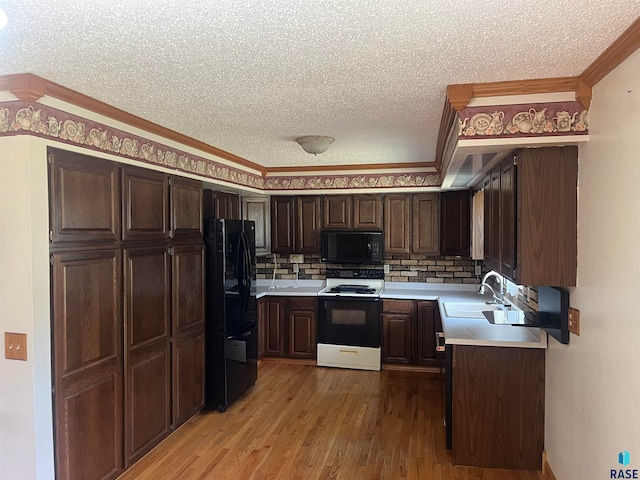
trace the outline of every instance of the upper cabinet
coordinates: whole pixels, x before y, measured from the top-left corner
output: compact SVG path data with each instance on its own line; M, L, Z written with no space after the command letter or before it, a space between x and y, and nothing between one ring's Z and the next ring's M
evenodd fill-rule
M484 183L485 190L485 262L486 266L501 273L519 284L532 285L576 286L577 248L577 146L565 147L536 148L519 150L492 171Z
M309 254L320 252L320 197L314 196L302 196L298 197L286 196L271 196L271 250L275 253L302 253Z
M408 254L412 253L437 255L439 251L439 194L390 194L385 196L384 211L385 254Z
M384 232L385 254L409 254L411 250L411 195L401 194L390 194L385 196L384 203Z
M270 205L269 197L243 197L242 201L243 203L242 211L244 220L250 220L255 222L255 239L256 255L267 254L271 252L271 228Z
M204 214L206 219L235 219L237 220L241 218L240 203L240 196L235 194L218 191L204 190Z
M375 230L381 230L383 226L383 217L382 212L383 208L382 197L379 195L332 195L323 197L323 208L322 229L350 229Z
M167 240L169 236L168 225L168 175L163 173L129 166L124 166L122 170L122 241L149 240Z
M117 163L88 157L84 155L53 149L49 149L51 233L50 238L53 243L66 242L114 243L120 240L120 196L119 167Z
M324 213L322 225L322 229L349 229L352 225L352 196L348 195L332 195L323 197L323 205Z
M203 236L202 186L200 181L179 177L171 177L169 182L170 186L170 190L169 194L171 226L170 236L174 242L202 240Z
M439 210L439 194L417 194L413 195L412 250L413 253L437 255L439 252L440 239L439 234L439 223L440 219Z
M469 191L463 191L441 192L440 197L440 252L442 255L469 256L470 242L470 208L471 200Z

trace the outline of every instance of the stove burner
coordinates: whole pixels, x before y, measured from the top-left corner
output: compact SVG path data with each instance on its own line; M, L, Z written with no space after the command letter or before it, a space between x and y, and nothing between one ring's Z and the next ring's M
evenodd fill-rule
M374 294L376 290L366 285L338 285L328 290L329 293L349 293L370 294Z

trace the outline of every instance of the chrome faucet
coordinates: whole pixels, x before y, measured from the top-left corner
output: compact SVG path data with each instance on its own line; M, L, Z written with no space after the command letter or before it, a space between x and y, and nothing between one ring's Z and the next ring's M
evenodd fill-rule
M503 277L495 271L489 271L483 278L478 292L481 296L485 293L485 287L488 287L491 291L493 295L493 298L497 303L504 304L504 296L502 292L503 288ZM487 279L493 275L497 280L499 284L500 288L500 295L497 295L495 290L491 286L486 283Z

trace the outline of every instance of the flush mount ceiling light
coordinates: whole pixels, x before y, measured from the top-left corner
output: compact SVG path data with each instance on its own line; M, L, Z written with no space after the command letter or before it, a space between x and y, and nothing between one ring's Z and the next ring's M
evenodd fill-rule
M295 141L303 148L305 152L316 155L325 152L329 147L335 140L333 137L325 136L320 136L314 135L312 136L304 136L296 138Z

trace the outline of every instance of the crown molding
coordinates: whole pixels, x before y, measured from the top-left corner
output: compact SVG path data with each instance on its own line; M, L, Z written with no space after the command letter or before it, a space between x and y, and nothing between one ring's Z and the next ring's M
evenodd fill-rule
M640 48L640 18L638 18L581 74L579 78L586 86L591 87L595 85L619 65L634 52Z
M144 119L89 96L30 73L24 73L0 76L0 91L9 91L19 99L28 102L35 102L46 95L134 127L196 149L253 170L259 171L262 175L266 175L266 168L260 165L238 156L212 146L206 143Z

